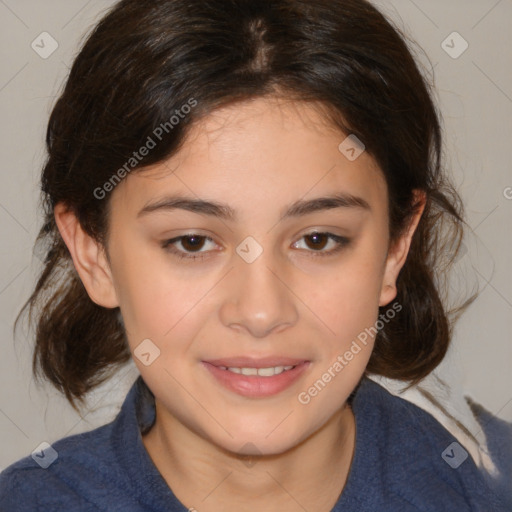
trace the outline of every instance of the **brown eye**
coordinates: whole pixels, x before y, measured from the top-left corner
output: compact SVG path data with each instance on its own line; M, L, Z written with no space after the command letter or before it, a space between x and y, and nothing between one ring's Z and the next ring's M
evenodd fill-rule
M326 246L329 241L329 236L325 233L318 233L317 232L307 235L303 238L307 241L311 241L311 243L306 242L308 246L312 249L317 250L322 250Z
M210 242L214 248L215 246L214 241L209 237L192 233L188 235L184 235L165 241L161 244L162 248L171 253L179 258L188 258L192 260L200 258L201 259L207 256L208 251L204 251L205 243Z
M303 236L300 240L293 245L296 248L303 249L298 245L303 239L306 246L306 251L313 254L315 256L326 256L333 255L341 250L350 244L350 239L327 232L317 232L315 231ZM324 250L324 249L330 245L330 249Z
M187 251L194 251L202 248L207 237L195 235L190 236L185 236L181 238L181 243L183 248Z

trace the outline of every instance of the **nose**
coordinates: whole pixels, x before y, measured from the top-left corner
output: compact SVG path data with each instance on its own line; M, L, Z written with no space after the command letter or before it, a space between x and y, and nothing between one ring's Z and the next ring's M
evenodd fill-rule
M223 324L232 329L242 332L244 331L256 338L262 338L274 332L279 332L297 323L298 313L294 299L294 295L284 273L277 266L265 250L254 262L248 263L241 259L237 260L226 284L226 295L220 310L220 317Z

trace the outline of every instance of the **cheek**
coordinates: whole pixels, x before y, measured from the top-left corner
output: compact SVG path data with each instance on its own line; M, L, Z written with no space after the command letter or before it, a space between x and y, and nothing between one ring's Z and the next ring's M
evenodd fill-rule
M190 323L200 314L201 308L200 298L201 294L199 290L191 289L191 286L176 280L172 280L161 277L155 280L147 279L143 281L134 279L127 288L127 293L125 297L123 312L127 317L126 325L130 328L134 338L154 338L157 343L165 343L177 333L191 328Z
M373 349L379 312L380 291L383 273L382 258L374 247L360 245L338 270L330 275L329 279L325 279L315 285L310 308L316 312L328 329L322 329L325 334L320 364L315 373L315 378L328 380L333 373L337 376L329 386L335 396L354 386L364 371ZM323 400L330 396L330 392L325 394Z
M324 336L318 340L321 349L318 353L319 357L312 374L298 396L298 401L307 413L313 415L320 424L328 419L347 398L362 376L368 363L373 349L379 310L378 306L380 265L374 264L365 266L360 265L346 266L347 272L337 276L315 290L313 308L318 311L323 324L328 326Z
M141 338L152 338L161 339L183 318L190 314L200 302L201 297L208 288L208 275L204 276L200 279L193 279L191 272L183 272L179 265L170 265L170 258L161 247L134 239L133 243L129 237L118 232L111 255L114 281L125 325L134 342Z
M324 280L315 286L312 298L312 309L322 312L322 316L326 318L326 322L335 330L337 335L345 333L349 330L351 335L355 334L354 329L362 329L374 322L378 314L380 292L383 273L380 263L374 259L366 261L355 253L349 262Z

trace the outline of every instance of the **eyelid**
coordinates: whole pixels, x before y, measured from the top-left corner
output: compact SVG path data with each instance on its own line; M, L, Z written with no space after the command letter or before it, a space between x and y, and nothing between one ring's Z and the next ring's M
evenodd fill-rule
M298 249L303 252L308 253L313 257L324 257L334 255L341 251L351 243L351 239L345 236L337 235L329 231L318 229L312 229L299 237L292 245L293 246L305 238L314 234L321 235L326 235L328 239L333 241L337 244L334 248L327 251L323 250L318 250ZM193 251L189 252L176 249L173 245L185 238L190 237L197 237L215 243L212 237L195 232L191 232L173 238L168 240L164 240L161 244L162 248L180 259L188 259L192 260L203 259L212 251Z
M322 230L313 230L301 235L298 241L293 244L294 245L305 238L314 234L321 235L326 235L328 239L334 241L335 245L336 244L334 248L329 250L320 250L316 251L313 249L309 250L305 249L304 251L311 254L311 256L316 257L330 256L336 254L351 243L351 239L347 237L335 234L328 231Z
M205 251L189 252L176 249L173 245L174 244L181 241L182 239L191 237L195 237L207 240L215 243L212 237L195 232L190 233L181 235L168 240L164 240L161 245L163 249L167 251L181 259L184 258L188 258L193 260L198 259L203 259L205 254L210 251Z

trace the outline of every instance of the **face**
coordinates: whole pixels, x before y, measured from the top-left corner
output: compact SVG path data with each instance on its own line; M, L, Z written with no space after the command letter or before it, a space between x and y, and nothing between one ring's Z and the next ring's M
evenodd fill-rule
M280 102L266 98L218 110L193 128L182 150L167 161L128 176L112 192L111 236L109 242L111 288L123 317L135 362L161 408L158 421L175 421L212 443L234 452L250 442L265 454L284 452L320 429L342 406L362 376L373 347L373 337L361 335L378 321L379 307L389 303L394 296L393 286L404 255L388 252L387 183L372 158L364 151L355 161L337 148L347 136L323 123L321 115L310 105Z

